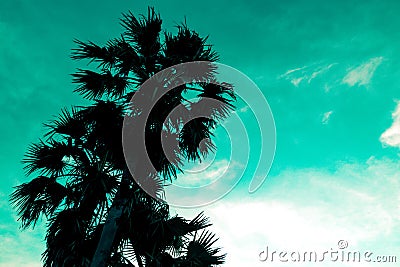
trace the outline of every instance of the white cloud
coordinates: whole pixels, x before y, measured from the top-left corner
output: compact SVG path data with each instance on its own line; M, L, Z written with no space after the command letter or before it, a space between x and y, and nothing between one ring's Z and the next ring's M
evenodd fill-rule
M359 85L358 86L364 85L364 86L369 84L372 77L378 66L382 63L383 59L383 57L374 57L376 58L372 58L368 61L354 68L350 69L344 78L343 77L342 83L347 84L351 86Z
M400 147L400 101L397 101L397 105L395 110L392 114L393 122L391 126L388 129L384 131L380 137L380 140L382 144L395 147Z
M326 72L330 69L335 65L338 63L331 63L333 64L325 65L319 65L316 67L306 66L299 68L292 69L287 71L283 74L278 77L279 79L284 78L289 81L296 87L298 87L302 82L306 81L309 83L318 76Z
M179 174L177 179L173 181L173 184L180 186L190 186L188 187L196 186L194 187L203 186L209 184L219 179L223 176L225 178L229 177L231 178L235 177L235 170L240 164L236 162L230 162L226 159L215 160L211 159L210 161L204 161L200 163L192 164L193 166L185 170L183 174Z
M245 113L246 112L250 109L249 106L245 106L243 107L239 110L241 113Z
M298 87L298 86L305 77L298 77L300 78L295 78L291 80L291 82L294 86Z
M17 267L21 266L32 267L37 267L42 266L41 261L41 254L45 248L44 240L45 230L42 225L37 226L34 230L31 229L23 231L18 228L18 224L11 224L7 225L3 225L2 233L0 236L0 267Z
M297 72L306 68L307 68L307 66L303 66L303 67L292 69L287 71L283 74L279 77L285 77L292 73Z
M0 267L17 267L21 266L32 267L37 267L42 266L41 261L41 254L45 248L44 238L45 234L44 220L39 220L34 230L30 228L23 231L19 228L20 222L17 221L18 217L15 210L13 210L7 199L9 194L4 192L0 192L0 213L3 220L0 226Z
M353 67L347 70L347 72L343 79L342 78L341 84L346 84L350 86L362 86L360 85L366 86L369 84L378 66L383 62L384 58L382 57L375 57L370 59L362 64ZM318 64L314 64L293 69L288 70L283 74L278 76L278 79L284 78L292 83L295 87L299 87L304 81L310 84L313 80L331 70L333 66L338 65L338 63L332 63L326 65ZM325 84L325 91L329 91L331 84ZM329 81L332 83L337 84L337 81Z
M323 115L322 120L322 124L328 124L328 123L333 112L332 109L331 111L325 112Z
M223 251L227 253L227 266L231 267L242 266L290 266L290 262L282 263L259 262L258 254L268 246L271 250L306 251L311 250L321 252L332 249L337 249L337 242L342 239L348 241L349 245L348 251L371 251L376 255L399 255L400 251L397 238L400 234L400 174L399 170L400 164L387 160L377 160L372 158L364 164L342 164L336 171L332 172L322 169L288 170L275 177L269 178L261 189L254 195L246 195L235 189L232 196L227 197L212 205L205 207L205 214L210 216L213 226L212 230L220 239L217 244L223 247ZM359 266L360 262L354 265L325 261L322 266ZM199 210L178 210L178 213L191 218ZM361 266L374 266L364 262ZM296 265L303 266L307 265L296 263Z
M333 63L326 66L323 66L319 68L318 68L313 72L312 73L308 80L308 84L309 83L315 78L321 74L327 71L332 67L338 63Z
M326 83L324 86L324 90L327 94L332 88L332 86L331 85Z
M306 69L310 67L307 66L303 66L303 67L292 69L291 69L287 71L283 74L278 77L278 79L284 78L284 79L288 80L296 87L298 87L301 82L305 79L307 79L307 76L304 74Z
M244 106L239 109L237 109L233 112L236 113L245 113L249 111L250 109L251 108L247 105Z
M165 199L170 205L178 207L200 207L216 201L231 191L239 181L239 179L245 169L243 164L237 161L224 159L211 162L213 164L200 164L188 170L186 170L184 175L178 175L178 177L172 184L168 184L165 188Z

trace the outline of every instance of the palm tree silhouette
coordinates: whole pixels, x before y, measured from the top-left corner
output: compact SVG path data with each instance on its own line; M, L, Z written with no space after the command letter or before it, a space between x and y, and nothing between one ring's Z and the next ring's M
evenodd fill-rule
M223 264L225 255L220 253L220 248L212 247L218 238L206 229L211 225L202 212L192 220L170 215L168 204L147 194L129 172L126 164L122 147L121 128L130 106L129 101L143 83L161 70L180 63L195 61L216 61L218 57L206 40L187 27L186 23L177 26L178 34L161 33L162 20L153 8L149 8L147 16L136 17L130 12L122 16L121 23L125 30L120 38L112 39L103 47L90 42L76 41L78 47L73 50L72 59L87 59L98 64L95 71L79 69L73 76L79 87L75 90L85 98L93 101L92 105L64 109L56 119L45 124L48 130L43 139L29 147L23 162L26 175L37 175L31 181L17 186L9 199L18 210L22 228L34 227L41 215L47 219L46 249L43 255L44 266L136 266L184 266L213 266ZM158 195L162 192L164 180L176 178L183 160L199 160L215 147L210 141L200 146L201 140L210 140L216 124L232 110L235 97L231 85L201 82L182 85L168 92L154 107L147 121L145 135L147 152L156 172L140 178L153 184L154 193ZM180 133L169 133L178 140L179 150L174 161L163 152L160 138L165 120L173 109L180 104L188 106L197 104L205 97L218 100L221 105L208 107L215 116L208 118L196 118L184 125ZM198 101L194 103L184 97L189 90L197 94ZM212 70L205 70L203 75L212 79Z

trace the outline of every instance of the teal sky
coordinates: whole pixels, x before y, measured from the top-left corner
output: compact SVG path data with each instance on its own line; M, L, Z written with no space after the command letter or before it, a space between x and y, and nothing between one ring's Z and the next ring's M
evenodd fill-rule
M310 247L319 250L330 249L339 239L346 239L353 250L366 248L388 255L397 255L400 262L400 173L399 169L400 123L400 34L400 1L354 1L251 1L153 1L144 3L137 1L38 1L2 0L0 4L0 121L3 126L0 136L0 165L2 176L0 180L0 266L40 266L40 254L43 250L43 227L39 226L35 231L19 232L15 214L9 206L7 200L13 186L29 180L23 176L21 160L28 145L43 135L42 124L58 113L62 107L83 103L80 97L72 92L71 74L82 65L69 59L74 38L92 41L101 44L121 33L119 21L122 12L145 13L148 5L155 6L164 21L164 29L174 31L173 26L186 18L189 26L203 35L209 35L209 40L222 57L220 62L238 69L247 75L259 86L269 103L275 119L277 136L276 156L269 176L261 189L248 196L246 179L229 196L205 209L213 221L216 234L221 237L219 243L228 254L227 266L266 266L258 261L258 253L268 245L281 249L299 249ZM209 174L216 173L226 164L222 155L209 170ZM252 110L241 105L237 112L244 116ZM196 211L181 210L190 217ZM277 263L272 266L289 266L289 263Z

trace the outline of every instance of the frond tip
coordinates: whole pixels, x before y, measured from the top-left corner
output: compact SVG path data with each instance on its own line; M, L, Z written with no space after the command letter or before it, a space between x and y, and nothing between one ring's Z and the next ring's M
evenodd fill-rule
M135 47L140 54L146 57L150 57L154 56L158 53L161 46L160 41L159 35L161 31L162 19L161 21L160 15L156 13L154 8L149 8L147 17L143 16L143 15L138 19L130 12L126 14L123 14L123 19L121 20L121 24L125 29L124 35L126 36L128 40L132 42Z
M90 62L97 61L95 62L100 62L99 66L102 67L110 67L114 65L115 61L115 57L113 51L110 47L101 47L91 42L86 43L79 40L74 40L74 41L78 46L78 48L73 49L72 53L71 58L76 60L85 59L90 59Z
M214 234L208 231L203 231L197 239L195 235L193 240L189 243L187 247L187 251L186 260L192 264L191 266L205 266L218 265L223 264L226 256L225 254L219 254L221 249L219 248L212 248L212 247L218 239Z

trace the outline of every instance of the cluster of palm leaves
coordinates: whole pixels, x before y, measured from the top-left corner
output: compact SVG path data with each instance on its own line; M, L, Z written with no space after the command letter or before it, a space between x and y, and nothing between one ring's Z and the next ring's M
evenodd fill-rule
M202 212L192 220L170 215L168 203L155 199L144 192L127 168L122 147L121 129L131 98L145 81L161 70L181 63L195 61L217 61L217 55L203 38L183 24L177 26L177 34L162 33L160 16L150 7L147 16L136 17L131 13L125 14L121 21L124 31L120 38L113 39L102 47L90 42L76 41L78 47L73 52L72 59L87 59L96 64L95 70L79 69L73 77L78 86L76 91L94 103L89 106L64 109L55 120L45 124L48 130L45 136L37 143L30 146L24 160L26 175L37 177L28 182L17 186L10 199L19 212L22 228L34 227L38 220L44 216L47 222L46 249L43 255L44 266L215 266L223 263L225 255L214 245L217 239L214 234L205 229L211 225ZM198 160L214 148L211 142L206 149L199 147L200 140L211 138L218 121L233 108L234 94L231 87L209 82L211 70L202 83L181 85L167 93L155 106L146 125L146 149L160 180L176 178L182 159ZM190 111L190 105L196 105L205 97L221 101L221 107L210 107L220 116L192 119L175 137L180 147L179 159L174 162L167 160L159 140L165 119L174 107L183 103ZM198 102L188 101L184 95L191 90L197 94ZM162 183L155 183L160 186L155 190L162 190Z

